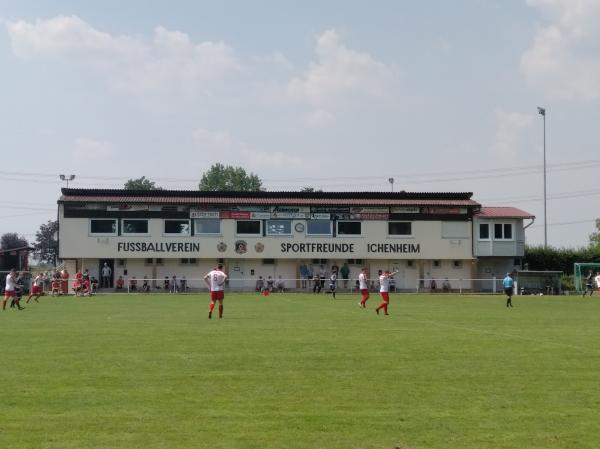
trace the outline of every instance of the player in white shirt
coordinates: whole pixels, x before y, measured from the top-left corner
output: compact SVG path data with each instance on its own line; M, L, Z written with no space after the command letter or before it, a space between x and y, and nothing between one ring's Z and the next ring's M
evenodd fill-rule
M208 317L210 320L217 300L219 303L219 318L222 318L223 314L224 285L228 277L222 270L223 266L220 262L216 268L205 275L204 280L210 290L210 295L211 301L209 305L209 313Z
M600 272L598 272L596 277L594 278L597 286L598 291L600 291Z
M369 291L367 273L367 268L362 268L361 272L358 277L360 293L361 293L361 300L358 305L363 308L366 308L366 301L370 298Z
M34 279L32 284L30 293L26 301L26 303L30 303L29 302L34 295L34 300L39 303L38 299L43 293L43 276L42 274L38 274Z
M398 273L397 271L393 272L386 270L379 278L380 290L380 294L382 298L382 302L376 309L376 313L379 314L379 310L383 309L385 315L389 315L388 311L389 297L389 292L390 278L394 275Z
M19 304L17 297L17 275L15 269L11 269L9 273L6 277L5 291L3 300L2 305L4 311L9 297L14 299L11 301L15 301L20 311L22 308Z

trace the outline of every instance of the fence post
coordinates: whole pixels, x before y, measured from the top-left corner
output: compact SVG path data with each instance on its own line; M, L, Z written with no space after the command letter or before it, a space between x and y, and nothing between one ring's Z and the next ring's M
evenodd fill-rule
M492 279L493 284L492 289L493 293L494 293L498 292L496 290L496 276L493 276Z
M459 294L462 294L462 283L463 279L461 279L463 278L459 279Z

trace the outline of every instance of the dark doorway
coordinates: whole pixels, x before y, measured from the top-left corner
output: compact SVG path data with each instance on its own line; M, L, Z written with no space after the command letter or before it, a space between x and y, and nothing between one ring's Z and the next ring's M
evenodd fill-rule
M100 284L100 288L113 288L114 270L114 259L99 259L99 270ZM107 277L104 275L107 273L102 273L104 269L106 272L105 265L110 269L109 273L111 274Z

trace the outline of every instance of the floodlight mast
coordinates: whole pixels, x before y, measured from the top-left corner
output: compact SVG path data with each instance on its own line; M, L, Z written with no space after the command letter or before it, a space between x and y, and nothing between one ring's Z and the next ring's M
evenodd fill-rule
M395 178L392 177L388 178L388 180L389 184L390 182L391 188L392 193L394 190L394 179Z
M544 204L544 248L547 249L547 205L546 182L546 109L538 106L538 112L543 118L543 182Z
M66 185L67 189L69 185L69 181L73 181L75 179L76 175L72 174L68 175L60 174L59 177L62 181L66 181Z

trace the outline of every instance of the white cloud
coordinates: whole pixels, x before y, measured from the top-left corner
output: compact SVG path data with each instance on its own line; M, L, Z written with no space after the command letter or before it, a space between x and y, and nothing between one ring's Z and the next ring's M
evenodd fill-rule
M105 141L100 141L85 137L76 139L73 151L73 157L77 160L87 162L104 159L110 159L115 153L115 147L112 143Z
M395 76L393 69L385 64L376 60L368 54L347 48L341 41L339 34L334 30L328 30L318 36L316 48L317 61L310 63L308 68L303 75L292 79L288 86L288 95L292 98L307 101L316 105L334 102L342 98L347 98L354 95L384 98L393 84Z
M496 112L496 131L495 140L491 150L494 155L501 159L512 161L516 160L518 155L523 146L523 139L525 130L530 127L534 119L533 115L519 113L517 112L508 112L500 110Z
M309 125L317 128L321 127L325 127L335 123L335 116L328 111L324 110L315 110L308 115L307 121Z
M250 170L255 171L261 171L265 169L281 168L292 165L295 166L303 166L302 158L287 154L282 151L272 151L258 150L253 148L245 142L234 138L228 133L223 131L215 131L204 128L197 128L192 133L192 137L195 144L209 155L215 159L215 162L220 162L238 166L246 167Z
M142 93L158 90L209 91L211 83L216 83L228 75L238 73L242 68L233 49L222 42L206 42L194 43L187 34L177 31L172 31L160 26L154 29L154 39L149 43L140 38L124 35L114 35L97 30L77 16L58 16L47 20L9 22L7 26L14 54L23 59L54 58L91 67L101 71L113 88L123 91Z
M194 143L198 146L208 151L221 151L230 149L234 144L233 140L228 133L220 131L213 131L203 128L198 128L193 131L192 136Z
M536 33L532 46L521 57L521 68L526 78L531 84L538 85L553 96L565 98L576 98L595 101L600 99L600 29L597 24L600 20L600 0L528 0L529 5L540 10L548 20L548 24L539 28Z

